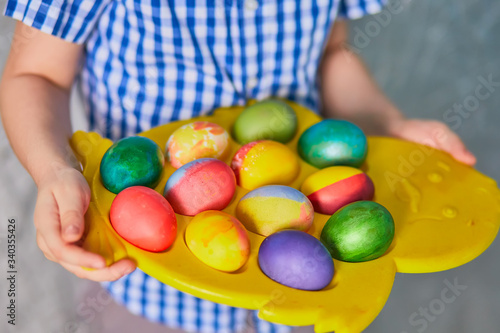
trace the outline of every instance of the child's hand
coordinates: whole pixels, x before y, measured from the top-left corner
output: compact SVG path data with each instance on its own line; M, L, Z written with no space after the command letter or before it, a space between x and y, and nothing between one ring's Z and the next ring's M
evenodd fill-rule
M62 265L66 269L79 277L97 281L111 281L119 278L135 269L135 265L132 261L125 259L106 267L105 261L102 256L82 249L80 240L84 230L84 215L88 207L90 199L90 189L83 175L77 170L68 166L56 166L52 173L38 183L38 193L34 217L35 226L37 230L37 241L38 245L47 258ZM82 266L96 269L94 270L86 270Z
M455 159L468 165L474 165L476 162L476 158L465 146L459 137L445 124L438 121L414 119L401 119L394 123L390 130L390 135L399 138L430 146L450 153Z

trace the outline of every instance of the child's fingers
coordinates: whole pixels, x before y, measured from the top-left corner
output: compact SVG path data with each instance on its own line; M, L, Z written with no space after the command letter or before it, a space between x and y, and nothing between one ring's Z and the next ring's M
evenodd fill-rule
M60 225L61 234L64 241L69 242L77 242L82 236L85 228L84 215L87 209L90 198L90 194L83 190L78 186L74 186L69 190L56 188L54 191L54 195L59 209Z
M440 131L442 132L436 135L436 139L439 145L439 148L449 153L456 159L468 165L473 165L476 163L476 159L474 155L468 150L458 135L446 127Z
M134 262L128 259L123 259L114 263L110 266L101 269L89 270L85 269L80 266L66 263L60 263L63 267L80 278L87 279L100 282L103 281L114 281L130 273L135 270L136 266Z
M101 268L105 266L105 261L103 257L95 253L89 252L74 244L64 242L61 237L59 224L48 223L45 228L39 230L47 245L50 251L59 263L67 263L86 267L97 268Z
M47 259L52 261L56 262L56 260L54 256L52 254L50 250L49 250L45 241L37 231L36 238L37 244L40 249Z
M105 262L104 258L97 254L83 250L82 248L74 244L68 243L63 240L61 236L61 229L59 219L55 217L53 212L55 203L51 199L51 194L38 198L36 216L36 223L38 232L45 242L47 248L58 263L64 262L76 265L95 268L100 268L105 266Z

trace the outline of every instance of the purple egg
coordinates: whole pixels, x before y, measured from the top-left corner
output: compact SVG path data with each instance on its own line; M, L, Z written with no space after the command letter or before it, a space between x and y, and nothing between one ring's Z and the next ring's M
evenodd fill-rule
M317 239L311 235L301 231L295 230L283 230L268 236L261 244L258 257L259 265L264 274L273 280L283 285L297 289L306 290L320 290L327 286L332 280L334 273L334 266L332 258L325 246Z

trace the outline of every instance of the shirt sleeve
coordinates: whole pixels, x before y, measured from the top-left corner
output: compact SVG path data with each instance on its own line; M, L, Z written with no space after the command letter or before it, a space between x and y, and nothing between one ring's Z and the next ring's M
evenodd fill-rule
M67 41L79 44L84 43L95 27L102 13L111 0L8 0L5 8L4 15L20 21L27 25L49 34L56 36Z
M349 19L357 19L362 17L366 15L373 14L380 12L385 4L387 3L387 0L340 0L338 18Z

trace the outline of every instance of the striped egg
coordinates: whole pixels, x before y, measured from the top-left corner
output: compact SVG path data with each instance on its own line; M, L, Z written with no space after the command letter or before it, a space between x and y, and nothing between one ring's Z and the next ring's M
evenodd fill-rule
M184 215L193 216L205 210L222 210L231 202L236 188L236 183L234 174L230 167L225 163L219 160L212 158L205 158L193 161L176 170L169 178L166 183L164 190L164 195L176 213Z
M185 235L185 241L187 246L194 255L202 262L211 267L222 271L231 272L235 271L242 267L248 260L250 252L250 242L247 232L243 226L235 217L223 212L210 210L201 213L195 216L190 222L186 228Z
M314 217L314 210L312 205L308 198L298 190L287 186L275 185L271 185L258 188L246 194L239 202L236 208L236 216L245 226L248 230L261 235L266 236L278 231L286 229L293 229L302 231L306 231L311 227Z
M372 180L364 173L360 170L355 168L344 166L335 166L323 169L309 176L303 183L301 187L301 192L307 196L313 205L316 212L323 214L331 215L344 206L355 201L368 200L372 200L374 193L374 186Z
M168 140L166 145L167 157L173 167L177 168L196 159L203 158L224 158L229 151L229 135L224 128L217 124L204 121L198 121L182 126L172 133Z
M298 175L300 170L300 165L295 153L288 147L281 143L269 140L262 140L249 143L241 147L234 156L231 165L236 177L238 185L248 190L252 190L265 185L288 185L292 183Z

